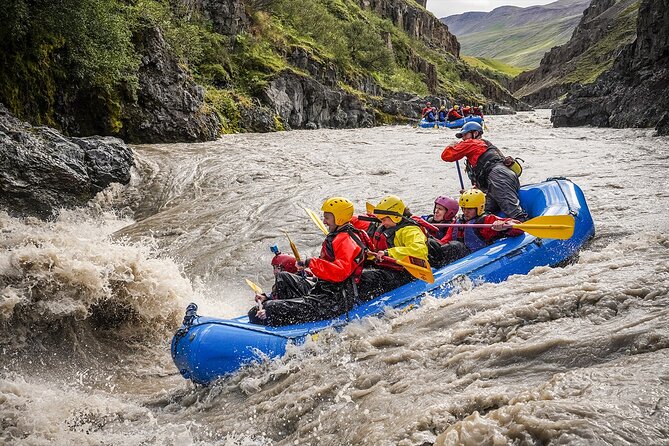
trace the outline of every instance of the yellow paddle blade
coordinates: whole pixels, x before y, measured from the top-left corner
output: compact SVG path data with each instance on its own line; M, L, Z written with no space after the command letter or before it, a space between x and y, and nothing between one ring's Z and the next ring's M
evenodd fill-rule
M286 231L283 231L287 238L289 242L290 247L296 260L297 261L301 261L301 258L296 246L293 242L290 237Z
M573 236L575 223L573 216L569 215L557 215L555 216L540 216L529 220L521 224L513 225L513 228L517 228L537 237L554 239L567 240Z
M259 295L263 294L263 291L261 287L253 282L247 278L245 280L247 284L255 293Z
M414 277L428 283L434 283L434 277L431 268L429 264L426 260L410 256L407 256L399 260L395 259L396 263L402 266Z
M366 202L366 213L369 214L374 214L375 206L372 204L368 202Z
M328 235L329 231L325 225L318 216L315 212L305 207L303 208L305 211L310 217L323 233L324 235Z

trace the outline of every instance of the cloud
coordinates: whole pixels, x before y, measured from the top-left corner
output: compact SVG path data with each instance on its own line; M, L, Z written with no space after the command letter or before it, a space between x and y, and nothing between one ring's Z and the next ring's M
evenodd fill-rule
M524 7L536 5L541 5L553 2L555 0L427 0L427 9L432 12L435 16L439 18L470 11L490 11L500 6L509 5Z

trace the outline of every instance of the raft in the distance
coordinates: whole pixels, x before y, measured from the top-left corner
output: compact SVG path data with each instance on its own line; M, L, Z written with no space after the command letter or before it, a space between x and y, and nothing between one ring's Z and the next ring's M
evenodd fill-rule
M576 258L580 249L594 236L594 224L584 196L580 188L569 180L557 177L538 184L522 186L520 193L521 203L531 218L546 215L572 215L575 220L574 235L568 240L542 239L528 234L502 239L451 264L434 271L435 282L431 284L420 281L414 281L356 307L346 314L334 319L281 327L268 327L250 324L246 316L230 320L198 316L196 304L189 305L182 327L177 331L172 341L171 350L173 359L182 376L196 383L207 384L238 369L245 364L265 358L284 355L288 343L301 344L309 336L331 326L342 326L355 319L382 314L386 307L400 308L417 303L427 294L440 298L446 298L465 284L478 284L484 282L501 282L515 274L526 274L535 267L564 265Z
M465 123L470 122L476 122L482 125L484 120L479 116L468 116L457 120L441 122L439 121L434 121L430 122L423 119L419 122L418 127L425 128L458 128L462 127Z

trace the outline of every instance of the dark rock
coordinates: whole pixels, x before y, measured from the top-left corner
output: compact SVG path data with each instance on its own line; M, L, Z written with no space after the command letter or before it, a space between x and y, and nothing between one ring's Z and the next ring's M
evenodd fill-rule
M449 32L447 27L440 22L436 17L424 9L424 3L419 3L423 8L417 7L410 2L399 2L395 0L357 0L361 7L375 12L383 18L389 19L394 25L403 30L410 36L422 40L431 47L442 49L455 56L459 56L460 49L460 45L455 36Z
M598 66L606 63L615 57L625 45L634 39L635 33L631 31L625 34L621 40L604 51L601 46L598 52L593 50L600 42L606 39L608 34L617 27L622 26L621 22L626 14L635 14L634 5L637 0L593 0L590 5L584 12L569 41L563 45L554 47L549 51L545 53L538 68L524 72L515 77L511 83L510 88L515 96L528 103L538 107L544 107L555 103L570 90L575 81L567 81L575 71L583 70L583 66Z
M246 131L262 133L267 132L281 130L281 128L277 128L277 123L275 119L276 113L268 107L259 103L248 107L240 107L241 122L244 122L244 128Z
M656 131L654 136L658 136L669 135L669 112L665 112L660 119L655 129Z
M243 31L248 29L250 22L245 10L245 6L242 0L197 0L196 3L198 10L202 11L205 17L210 20L213 26L213 30L221 34L229 36L234 36Z
M298 75L292 72L286 71L274 78L263 93L263 99L290 128L306 128L307 123L311 123L317 127L348 128L373 125L375 121L373 111L364 105L359 98L340 89L331 88L317 82L311 78Z
M639 9L636 40L625 48L615 60L612 69L602 75L594 83L578 88L572 89L562 105L553 110L552 119L554 126L574 126L590 124L595 126L628 127L656 127L661 135L667 125L661 122L669 111L669 103L666 99L669 93L669 8L666 0L642 0Z
M49 218L62 207L82 206L97 193L113 182L127 184L130 179L130 170L134 163L131 150L119 139L110 137L67 138L53 129L46 127L33 127L15 118L0 103L0 207L6 208L13 215L29 215L44 218Z
M136 36L135 45L143 56L139 72L139 88L136 100L124 105L122 137L128 141L146 143L213 140L219 136L220 124L217 115L204 104L204 88L195 84L191 76L181 67L177 58L168 48L160 30L155 27L144 31Z

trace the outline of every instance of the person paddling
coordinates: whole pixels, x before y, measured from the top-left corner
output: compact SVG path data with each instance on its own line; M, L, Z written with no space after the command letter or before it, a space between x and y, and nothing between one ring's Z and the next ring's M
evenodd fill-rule
M463 117L459 112L459 107L458 105L454 105L448 112L447 117L447 121L451 122L460 119L464 118Z
M438 121L441 122L446 122L447 118L448 111L447 111L445 106L443 105L442 105L439 110L438 113Z
M350 201L341 197L334 197L325 201L322 207L323 213L323 220L329 231L318 258L308 258L296 263L299 271L309 268L312 274L318 279L316 284L307 294L284 299L268 300L263 303L262 309L255 307L249 313L250 323L279 326L330 319L345 313L352 308L356 298L358 284L368 248L372 244L365 232L353 227L350 223L354 207Z
M436 223L439 224L453 223L459 210L459 204L455 199L445 196L438 196L434 202L433 214L422 216L420 218L425 221L432 224ZM444 237L448 229L442 227L438 228L433 226L431 228L427 228L430 236L440 239Z
M406 206L400 198L394 195L385 196L375 207L374 214L380 221L381 225L374 234L373 241L376 251L371 253L376 258L375 267L363 269L359 290L360 300L367 300L396 288L413 280L412 275L407 272L405 268L392 261L392 259L400 260L408 256L427 262L428 253L425 234L414 220L405 215ZM384 258L389 256L391 260Z
M306 295L312 289L316 282L312 274L308 271L298 274L298 269L295 257L284 253L280 252L277 246L273 246L269 249L275 254L271 261L275 278L275 282L269 295L264 293L260 294L256 294L254 298L258 305L249 311L249 319L253 318L266 300L284 299Z
M464 192L459 199L459 203L462 210L462 216L456 220L456 224L492 224L492 226L482 228L474 227L470 228L464 227L453 227L450 236L452 241L458 241L463 243L469 252L473 252L491 244L498 239L510 236L518 236L524 233L522 230L513 228L513 224L521 224L519 220L508 218L503 218L485 211L486 201L486 196L481 190L475 189L471 189ZM449 242L446 237L442 242Z
M465 124L455 136L463 141L447 146L443 151L441 155L442 160L448 162L454 162L466 157L466 169L474 186L486 193L486 212L491 213L502 212L508 217L523 221L527 220L528 216L520 205L519 192L520 184L517 173L506 165L515 162L511 157L505 157L498 148L489 141L482 139L483 129L479 123L470 122Z

